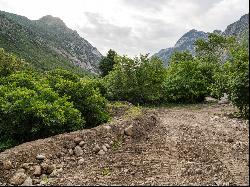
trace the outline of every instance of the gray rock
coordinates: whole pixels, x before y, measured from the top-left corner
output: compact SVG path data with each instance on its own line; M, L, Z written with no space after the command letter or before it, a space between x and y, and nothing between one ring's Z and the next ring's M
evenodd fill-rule
M86 143L83 141L82 140L79 144L80 147L81 145L81 147Z
M32 179L30 177L26 178L26 179L22 185L23 186L32 186L33 184L32 183Z
M107 147L104 145L103 144L102 149L105 153L106 152L108 151Z
M129 169L124 169L124 171L123 169L124 173L128 173Z
M95 145L94 149L92 150L96 153L97 153L101 150L100 149L99 145Z
M124 130L125 135L130 136L134 135L133 134L133 125L131 125Z
M33 184L39 184L40 183L40 179L33 179Z
M25 173L25 169L21 168L22 169L19 169L15 172L20 173Z
M233 143L235 141L231 138L228 138L227 141L229 143Z
M218 104L228 104L229 103L228 96L228 95L224 93L224 96L219 100Z
M75 143L78 144L82 141L82 138L78 137L77 136L74 140Z
M55 169L56 168L55 165L49 165L47 169L47 170L46 174L50 175Z
M109 149L110 147L110 145L108 144L104 144L106 147L107 148Z
M217 99L210 97L205 97L205 102L211 103L216 102L217 102Z
M202 174L202 169L199 168L195 170L195 173L198 174Z
M56 165L56 169L58 169L63 168L63 167L65 163L63 162L61 162L61 164Z
M16 185L20 185L24 183L27 177L27 175L23 173L17 173L10 179L9 183L10 181L10 184Z
M50 163L50 165L46 163L42 163L41 165L42 169L42 173L44 174L48 174L48 175L52 173L55 168L55 165L51 165Z
M108 132L112 130L112 129L109 125L107 126L102 127L107 131L108 131Z
M80 146L76 146L74 150L75 155L78 156L82 156L83 155L83 151L81 147Z
M46 156L43 154L38 154L36 157L37 160L42 160L40 161L45 160Z
M12 167L12 163L9 159L8 161L3 162L3 169L8 170L10 170Z
M45 173L46 175L47 170L49 165L46 163L42 163L41 165L42 173Z
M82 158L78 160L78 164L81 165L86 161Z
M45 186L48 182L46 180L42 180L40 183L41 186Z
M28 170L30 168L30 164L28 163L23 163L21 167L26 170Z
M105 153L105 151L101 150L97 153L100 155L104 155Z
M223 99L219 101L218 104L228 104L230 102L227 100Z
M68 152L70 153L68 154L72 156L74 153L75 152L71 149L70 148Z
M34 167L34 171L35 170L33 174L33 175L37 177L41 176L42 174L42 170L41 166L37 165Z

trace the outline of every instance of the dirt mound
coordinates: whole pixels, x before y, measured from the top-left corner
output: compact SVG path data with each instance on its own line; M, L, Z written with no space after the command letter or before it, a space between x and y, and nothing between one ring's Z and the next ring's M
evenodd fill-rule
M26 143L0 153L0 184L8 184L11 182L11 178L21 169L25 169L25 174L33 179L40 180L42 175L35 177L34 174L36 166L41 166L41 163L45 163L48 165L53 165L55 169L76 167L81 159L99 156L101 149L104 153L102 154L108 154L117 147L120 142L129 141L143 141L148 133L156 124L156 118L154 114L150 113L144 113L146 114L129 120L119 120L99 126L95 128L59 135L45 139ZM131 129L132 135L126 135L125 131L127 127L132 127ZM37 157L37 155L45 155L45 160L41 162ZM15 182L11 183L15 185Z

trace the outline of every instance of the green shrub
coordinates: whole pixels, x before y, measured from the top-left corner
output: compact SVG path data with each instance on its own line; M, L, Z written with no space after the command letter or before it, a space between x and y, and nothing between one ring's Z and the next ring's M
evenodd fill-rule
M208 91L207 89L208 85L207 79L205 75L203 75L203 67L201 63L197 60L192 60L194 61L187 61L175 63L171 64L169 68L167 70L167 75L164 84L164 98L166 102L183 103L194 103L203 101Z
M230 79L229 86L229 98L232 102L239 110L239 112L242 117L249 118L249 63L247 63L243 65L245 65L245 69L241 72L240 72L234 77Z
M227 73L228 81L227 87L228 85L227 93L229 94L229 98L232 102L239 110L240 113L242 117L244 117L248 118L249 116L249 52L247 46L243 45L239 45L231 50L231 59L229 63L228 69Z
M85 122L80 112L74 108L73 104L69 102L67 97L61 97L48 86L50 85L43 84L31 78L32 76L22 73L12 75L9 77L5 77L0 86L0 136L5 138L5 142L11 141L17 143L22 143L22 142L66 132L74 131L83 128Z
M100 60L99 68L101 71L101 73L102 77L103 77L109 74L110 71L112 71L116 62L115 63L115 58L117 54L116 52L111 49L108 52L106 57L103 57L101 61Z
M170 59L169 64L181 62L186 61L190 61L194 60L194 58L192 54L188 51L182 51L184 52L176 51L171 55Z
M23 68L26 63L21 59L20 59L16 56L12 54L7 53L3 50L5 49L0 48L0 77L6 76Z
M230 57L228 62L224 63L214 75L215 82L211 85L212 94L219 98L225 93L229 94L229 98L232 102L239 110L240 115L243 117L249 117L249 54L247 46L238 44L233 47L230 51Z
M159 102L162 97L162 84L164 79L165 73L165 69L163 66L163 62L156 58L149 59L146 54L146 56L141 55L139 58L131 59L127 57L117 57L116 60L117 63L113 71L110 72L105 78L105 84L107 91L107 95L109 99L114 100L120 100L120 101L124 100L135 103L152 103Z
M195 43L196 58L202 61L202 62L213 63L221 63L225 62L226 53L229 49L229 48L235 44L235 38L233 37L225 37L221 35L214 33L210 33L208 37L208 40L202 39L198 39Z
M212 76L213 76L212 78L213 82L211 83L209 87L210 95L215 98L219 99L225 94L223 93L228 93L228 84L229 76L230 72L229 71L231 64L228 62L226 62L218 67Z
M92 127L108 121L109 117L108 113L106 109L107 102L105 98L101 95L96 82L91 79L87 78L81 78L74 75L70 76L70 72L60 71L60 73L56 72L48 72L47 78L51 87L61 96L67 96L71 102L73 102L75 108L79 110L85 118L86 122L86 127Z

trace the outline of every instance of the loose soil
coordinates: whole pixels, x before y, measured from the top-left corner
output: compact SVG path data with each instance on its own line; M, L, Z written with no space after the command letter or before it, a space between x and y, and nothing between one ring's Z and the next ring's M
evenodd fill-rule
M222 185L226 186L233 185L249 185L249 127L248 120L243 120L230 117L228 114L235 112L235 109L229 105L207 104L201 104L181 107L145 109L144 115L128 120L117 119L110 123L95 128L57 136L42 140L26 143L0 153L0 162L4 163L9 159L12 163L12 168L6 171L0 163L0 185L4 185L9 184L9 180L20 167L24 163L36 164L36 155L41 153L45 154L49 163L62 167L62 172L56 177L48 177L43 185L148 185ZM85 161L80 164L78 163L79 157L69 155L68 150L75 147L74 140L77 137L81 137L85 143L83 147L84 154L80 157ZM113 141L112 147L103 155L96 154L93 150L96 143L100 146ZM133 136L128 136L124 135L124 129L133 124ZM26 173L33 178L32 169ZM106 128L108 125L112 129Z

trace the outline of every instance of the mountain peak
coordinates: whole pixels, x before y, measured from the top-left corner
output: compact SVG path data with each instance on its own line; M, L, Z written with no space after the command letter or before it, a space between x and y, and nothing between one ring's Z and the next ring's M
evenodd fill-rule
M202 31L198 31L194 29L193 29L189 31L180 38L175 45L174 48L180 51L186 50L190 50L193 54L194 52L194 42L199 38L203 38L203 39L207 38L208 34Z
M51 16L52 15L48 15L44 16L38 20L40 21L47 24L47 25L56 26L62 27L66 27L66 25L60 18Z
M223 34L227 36L229 35L232 36L236 36L238 38L242 36L242 34L246 32L249 28L249 14L246 14L244 15L240 18L241 19L229 25L226 29Z
M246 21L248 20L249 22L249 13L244 15L240 18L240 22L241 21L247 20Z
M207 39L209 34L205 32L196 30L197 29L194 29L190 30L181 37L177 42L173 48L169 48L161 50L153 56L157 56L158 57L164 61L165 65L168 65L169 58L170 58L174 51L183 51L187 50L193 54L194 56L195 54L195 42L199 39ZM229 25L225 31L224 32L220 30L214 30L213 33L216 33L221 35L230 36L236 36L236 38L240 40L241 39L247 38L247 39L249 43L249 13L244 15L243 15L239 20Z
M195 29L190 29L192 30L188 31L188 33L199 32Z

